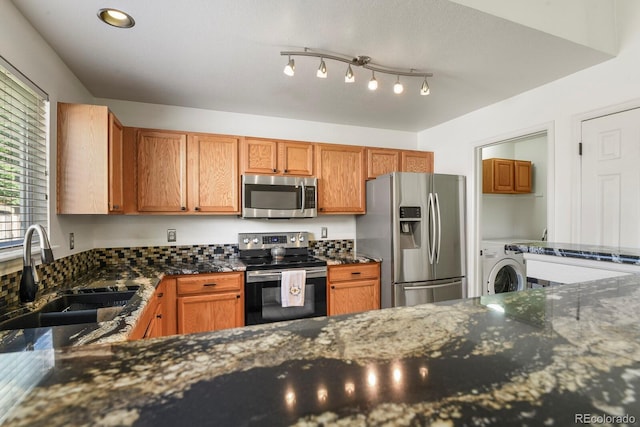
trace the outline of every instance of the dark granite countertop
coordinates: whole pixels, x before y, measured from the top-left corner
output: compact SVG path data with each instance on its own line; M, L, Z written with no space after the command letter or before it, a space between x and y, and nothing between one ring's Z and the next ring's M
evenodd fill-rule
M119 425L156 426L192 425L241 426L365 426L448 426L529 425L562 426L579 424L588 417L609 417L599 424L617 425L638 423L640 409L640 276L631 276L433 304L371 311L352 315L300 320L207 333L112 344L90 345L54 350L47 347L46 340L35 351L0 355L0 366L9 367L2 372L16 371L20 363L24 372L38 373L32 382L40 382L6 416L6 426Z
M574 258L597 261L604 261L625 264L640 265L640 248L631 248L563 243L542 241L529 241L525 242L515 242L505 245L505 249L534 254Z
M381 259L370 257L366 255L362 255L358 254L358 255L339 257L318 256L319 260L320 259L326 260L328 266L337 265L364 263L381 262Z
M79 279L62 284L53 292L41 295L32 303L14 306L0 314L0 322L38 309L48 302L64 294L91 291L138 289L133 297L116 317L111 320L95 323L89 323L24 330L14 330L0 331L0 353L20 350L31 347L36 339L43 334L51 334L53 347L58 348L95 343L125 342L160 281L165 276L243 271L247 268L239 259L231 258L193 264L188 263L167 265L161 264L141 266L119 265L98 269L88 273Z

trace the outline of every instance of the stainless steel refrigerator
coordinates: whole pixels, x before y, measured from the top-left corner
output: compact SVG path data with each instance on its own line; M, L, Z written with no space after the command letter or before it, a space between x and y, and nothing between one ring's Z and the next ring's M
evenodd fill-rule
M399 306L406 306L461 298L466 297L466 246L465 177L455 175L394 172L367 182L366 192L367 200L367 213L356 217L356 249L358 253L381 258L381 304L383 308Z

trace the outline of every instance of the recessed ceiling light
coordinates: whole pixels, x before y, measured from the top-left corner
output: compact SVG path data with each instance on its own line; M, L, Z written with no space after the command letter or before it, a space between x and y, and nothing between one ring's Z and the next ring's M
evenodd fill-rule
M99 19L108 24L115 27L122 28L130 28L135 25L135 21L131 16L126 13L116 9L105 8L98 11L98 15Z

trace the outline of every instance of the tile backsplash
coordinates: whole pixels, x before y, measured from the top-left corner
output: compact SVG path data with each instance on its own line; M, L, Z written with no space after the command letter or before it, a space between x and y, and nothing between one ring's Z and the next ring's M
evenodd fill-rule
M39 287L39 293L54 291L59 284L73 280L94 269L121 264L138 265L168 264L177 263L199 263L215 259L222 259L237 256L238 252L238 244L217 244L213 245L165 246L95 249L55 260L54 263L37 265L36 269L40 280ZM344 257L353 254L354 240L322 240L309 242L309 249L312 254L331 257ZM19 300L19 285L22 271L18 271L0 276L0 314L9 306L15 306Z

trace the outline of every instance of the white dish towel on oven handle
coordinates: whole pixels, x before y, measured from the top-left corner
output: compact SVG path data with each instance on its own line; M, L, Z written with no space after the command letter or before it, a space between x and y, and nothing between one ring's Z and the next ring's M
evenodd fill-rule
M305 300L305 294L306 272L304 269L298 269L294 270L284 270L281 274L281 303L282 307L304 306Z

